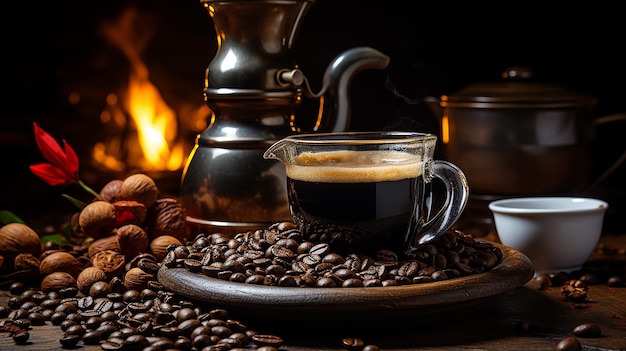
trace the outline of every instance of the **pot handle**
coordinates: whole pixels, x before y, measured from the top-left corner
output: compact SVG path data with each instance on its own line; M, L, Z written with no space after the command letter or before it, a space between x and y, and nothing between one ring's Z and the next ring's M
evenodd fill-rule
M590 192L594 189L606 179L626 161L626 150L618 159L597 178L586 190L586 192ZM626 121L626 113L617 113L594 119L594 126L596 126L619 121Z

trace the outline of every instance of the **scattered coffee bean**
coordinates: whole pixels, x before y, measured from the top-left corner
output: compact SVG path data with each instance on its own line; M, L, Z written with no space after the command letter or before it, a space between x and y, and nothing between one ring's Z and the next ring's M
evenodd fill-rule
M626 282L625 281L622 277L618 276L610 276L607 281L607 285L610 287L622 287L626 286Z
M30 335L28 331L26 330L21 330L14 334L13 337L12 336L14 342L19 345L24 345L28 342Z
M601 329L598 325L590 323L585 323L575 327L573 330L574 335L579 337L592 338L596 338L601 337L602 334Z
M558 351L581 351L582 349L582 345L579 340L575 337L568 337L566 338L561 340L556 346L555 350Z

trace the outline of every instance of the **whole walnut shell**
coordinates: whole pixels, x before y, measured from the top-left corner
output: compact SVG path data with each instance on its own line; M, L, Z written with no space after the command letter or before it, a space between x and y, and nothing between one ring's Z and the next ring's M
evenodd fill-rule
M107 277L106 273L102 269L95 267L88 267L84 269L80 273L77 278L77 286L80 292L86 295L89 295L89 290L93 284L99 281L106 281Z
M39 268L40 264L40 260L31 253L22 253L17 255L14 261L14 267L15 271L20 271L24 270L29 272L21 275L24 279L40 279L40 273Z
M147 251L149 243L148 235L144 229L134 224L128 224L117 228L115 235L117 239L120 248L120 252L128 258L132 258L140 253L144 253Z
M158 261L162 261L165 257L167 253L166 249L170 245L175 245L179 246L182 245L181 241L175 237L168 235L163 235L155 238L150 242L150 251Z
M157 200L151 208L146 221L148 233L151 239L153 239L158 236L165 235L173 236L182 241L186 241L189 237L188 230L186 224L186 217L183 206L177 199L169 197L164 197Z
M48 293L54 291L58 291L62 289L67 288L77 287L77 283L75 278L71 275L65 272L54 272L45 276L41 282L41 288L43 292Z
M152 274L144 272L141 268L137 267L131 269L124 275L124 283L125 287L129 290L135 290L140 291L148 287L148 282L155 279L155 276Z
M138 173L129 176L124 179L120 189L121 200L133 200L144 204L146 208L150 208L157 200L159 192L156 184L152 178L142 173Z
M113 229L116 227L115 208L113 204L105 201L95 201L86 205L81 211L79 215L79 224L82 231L88 236L97 239L112 234Z
M26 225L21 223L10 223L0 227L0 256L5 257L2 266L0 267L0 271L12 271L14 268L14 261L17 255L23 253L29 253L37 257L40 255L42 249L39 236L33 229Z
M91 258L97 253L105 250L109 250L117 252L121 252L118 242L117 238L114 234L109 236L103 237L94 241L89 245L88 250L88 257Z
M58 251L46 256L43 260L42 258L39 268L41 275L48 275L54 272L65 272L69 274L75 278L79 275L82 269L82 263L70 253L62 251Z
M121 193L120 195L121 186L124 181L117 179L108 182L101 190L99 195L101 200L106 201L112 203L117 201L121 199Z

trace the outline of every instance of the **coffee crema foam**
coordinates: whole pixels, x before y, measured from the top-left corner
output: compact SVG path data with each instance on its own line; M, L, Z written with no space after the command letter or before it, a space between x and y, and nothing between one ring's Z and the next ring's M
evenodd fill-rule
M334 151L314 153L309 152L298 155L293 164L286 165L286 173L289 178L311 182L358 183L392 181L419 177L423 171L423 163L420 156L403 152L385 151Z

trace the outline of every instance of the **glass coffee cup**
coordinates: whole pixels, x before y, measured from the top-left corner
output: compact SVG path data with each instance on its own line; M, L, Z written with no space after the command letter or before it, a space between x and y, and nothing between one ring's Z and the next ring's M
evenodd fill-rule
M329 243L335 252L372 254L381 249L385 249L409 255L418 247L430 241L447 230L458 220L468 202L469 188L467 180L462 170L450 162L433 159L437 139L435 135L424 133L389 131L375 132L340 132L292 135L276 142L265 151L264 158L280 160L285 166L288 196L291 215L306 239L313 242ZM432 182L435 178L444 185L444 191L433 191Z

